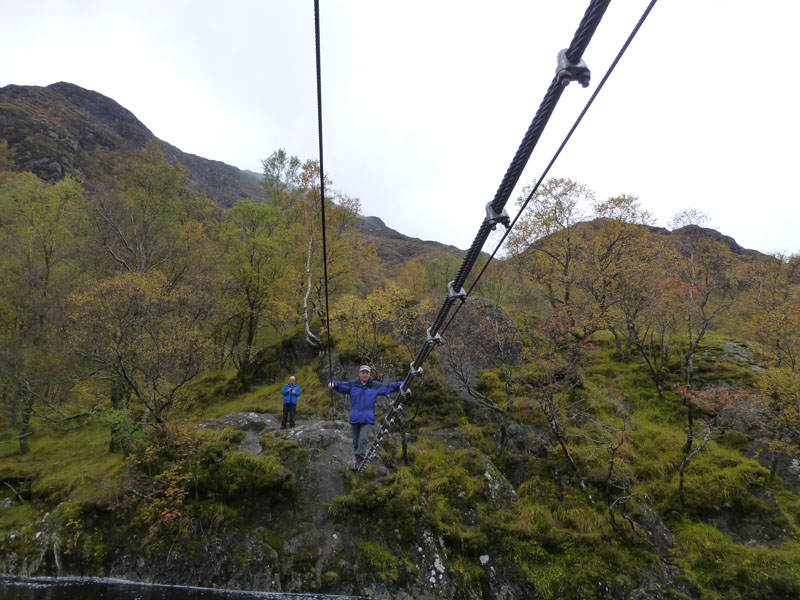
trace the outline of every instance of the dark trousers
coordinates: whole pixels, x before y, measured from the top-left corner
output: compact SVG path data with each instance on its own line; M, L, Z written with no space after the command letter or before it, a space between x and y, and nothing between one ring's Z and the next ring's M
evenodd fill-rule
M372 423L351 423L351 430L356 461L359 463L363 460L367 452L368 446L368 440L372 427Z
M288 416L290 427L294 428L295 424L295 420L296 404L287 402L283 404L283 414L282 418L281 429L285 429L287 424L287 418Z

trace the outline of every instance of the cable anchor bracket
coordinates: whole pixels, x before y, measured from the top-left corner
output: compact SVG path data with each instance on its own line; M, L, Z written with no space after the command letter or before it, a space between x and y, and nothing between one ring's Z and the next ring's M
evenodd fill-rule
M566 55L567 49L559 51L557 60L558 64L556 71L556 76L562 86L566 87L571 81L578 81L584 88L588 87L590 81L591 75L590 71L582 59L577 63L570 62Z

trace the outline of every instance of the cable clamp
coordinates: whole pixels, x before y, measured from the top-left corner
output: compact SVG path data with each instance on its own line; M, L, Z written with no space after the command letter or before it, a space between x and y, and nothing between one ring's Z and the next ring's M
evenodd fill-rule
M414 362L410 363L409 379L412 377L422 375L423 371L422 367L417 367ZM402 390L402 386L400 389Z
M556 76L562 86L566 87L571 81L578 81L585 89L589 84L591 75L590 71L582 59L577 64L569 61L566 55L567 50L565 49L558 53Z
M454 280L448 283L448 298L461 298L462 302L466 300L467 295L463 287L457 292L454 290L453 285L456 281Z
M492 227L492 230L495 230L498 223L502 224L508 230L510 226L510 218L506 210L504 208L501 213L497 213L492 206L492 202L486 203L486 217L484 221Z
M431 335L431 328L426 329L426 343L431 344L442 344L442 336L438 333L434 336Z

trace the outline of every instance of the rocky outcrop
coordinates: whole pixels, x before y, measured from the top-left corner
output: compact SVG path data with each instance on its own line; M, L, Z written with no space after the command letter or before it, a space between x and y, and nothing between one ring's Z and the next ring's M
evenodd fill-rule
M695 225L688 225L681 228L669 232L669 237L676 242L679 248L684 248L690 246L695 239L702 238L708 238L724 244L729 248L731 252L737 255L752 256L765 256L756 250L746 249L741 246L730 236L725 235L716 230Z
M460 260L465 255L464 251L452 246L433 241L426 241L404 235L388 227L378 216L359 216L356 225L363 239L372 244L376 249L377 254L383 263L391 267L412 260L423 261L448 257L455 257Z

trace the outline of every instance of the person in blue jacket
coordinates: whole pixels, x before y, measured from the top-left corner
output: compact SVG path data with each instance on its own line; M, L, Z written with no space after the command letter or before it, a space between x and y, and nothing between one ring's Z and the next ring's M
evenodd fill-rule
M302 393L300 388L296 383L295 376L291 376L288 383L284 385L281 391L283 398L283 413L281 429L286 429L288 416L290 428L295 428L295 415L297 403L297 399Z
M362 462L367 452L368 438L375 420L375 413L374 406L378 396L386 395L399 389L403 382L385 384L371 380L371 368L367 365L362 365L359 370L359 379L346 382L330 381L329 387L341 393L349 394L351 403L350 420L355 459L354 469Z

